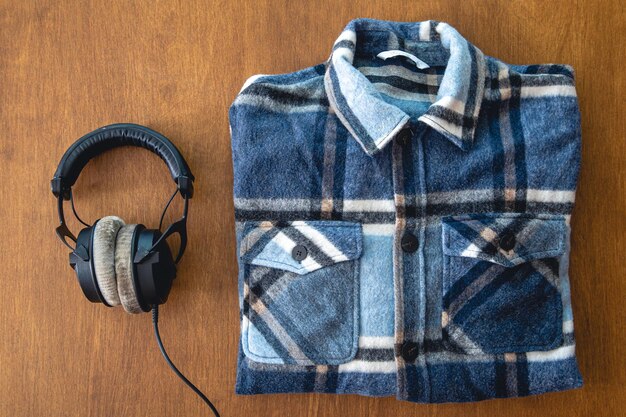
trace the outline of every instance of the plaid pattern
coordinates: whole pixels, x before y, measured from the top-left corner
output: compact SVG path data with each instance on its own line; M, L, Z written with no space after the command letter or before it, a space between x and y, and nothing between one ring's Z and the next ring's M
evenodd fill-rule
M521 214L454 216L443 220L443 244L445 256L443 294L442 329L449 348L468 354L523 352L554 349L562 344L562 302L559 291L559 279L558 258L562 256L564 249L565 230L562 216L531 216ZM491 328L495 323L499 324L495 330Z
M361 252L361 242L360 225L356 223L319 221L312 222L298 221L292 221L285 224L266 222L248 222L240 249L240 256L243 262L258 265L262 265L282 269L300 274L305 274L339 262L357 259ZM292 252L297 245L304 245L308 251L307 256L301 260L294 260Z
M335 43L324 80L329 100L337 115L353 136L370 155L380 151L407 122L410 117L401 109L387 102L362 73L353 66L358 31L369 31L370 21L356 20L350 23ZM403 34L411 39L424 42L440 42L445 48L455 52L447 64L447 71L454 73L455 77L442 77L435 100L418 120L427 124L445 136L462 149L468 149L472 142L482 99L485 77L485 64L482 52L465 40L451 26L433 21L427 21L418 26L407 27ZM404 40L395 31L390 30L386 40L387 49L400 49ZM388 24L384 29L393 29ZM347 85L350 79L352 85Z
M319 221L295 221L286 223L256 222L247 223L243 235L240 255L245 269L243 341L246 354L263 362L306 365L342 363L354 357L356 353L358 339L357 323L358 311L358 261L361 251L361 227L358 223ZM292 252L296 247L307 247L306 257L294 259ZM313 303L302 303L302 297L315 296ZM319 334L320 327L328 330Z
M563 253L565 237L565 225L562 216L528 215L510 214L488 215L480 214L465 216L453 216L443 219L443 246L445 255L477 258L508 267L512 267L536 259L556 257ZM499 239L506 235L514 236L514 241L511 248L501 246Z
M239 257L239 295L242 325L236 391L241 394L304 392L354 393L420 402L476 401L490 398L523 396L578 387L583 383L576 362L568 271L570 223L580 160L580 121L572 68L566 65L510 65L484 54L443 22L400 23L360 19L350 22L335 43L327 62L289 74L254 76L246 82L230 109L234 174L235 211ZM429 66L421 69L404 56L376 56L391 49L414 55ZM306 248L306 257L300 260L292 252L297 245Z

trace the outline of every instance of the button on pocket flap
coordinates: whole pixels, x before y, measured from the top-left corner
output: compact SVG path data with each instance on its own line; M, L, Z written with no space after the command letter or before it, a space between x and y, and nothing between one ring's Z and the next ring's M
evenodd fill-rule
M362 234L361 225L357 223L340 221L295 221L279 223L271 222L247 222L244 227L239 255L244 263L280 269L293 272L302 275L336 263L356 259L360 257L362 249Z
M444 218L442 225L444 254L451 256L477 258L509 267L517 265L536 259L559 256L563 254L566 237L565 219L561 216L551 215L534 215L515 213L501 213L497 214L488 214L453 216Z

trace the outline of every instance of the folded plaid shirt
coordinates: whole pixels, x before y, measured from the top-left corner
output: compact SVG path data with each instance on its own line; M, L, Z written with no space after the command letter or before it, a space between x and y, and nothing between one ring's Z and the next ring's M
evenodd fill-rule
M353 393L422 402L455 402L530 395L579 387L583 383L576 362L568 273L570 223L580 159L580 121L572 67L565 65L511 65L483 54L449 25L441 22L402 23L362 19L351 21L336 41L327 62L291 74L254 76L246 83L230 109L234 171L234 191L239 270L241 331L236 392L242 394L304 392Z

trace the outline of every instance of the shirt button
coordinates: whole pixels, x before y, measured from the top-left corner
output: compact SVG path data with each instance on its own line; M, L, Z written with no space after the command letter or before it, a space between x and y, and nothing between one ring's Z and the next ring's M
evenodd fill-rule
M412 135L412 131L408 128L404 128L396 135L398 143L402 146L406 146L411 139Z
M416 236L409 232L405 232L401 240L401 247L404 252L411 253L415 252L418 248L419 244L418 240Z
M416 342L409 341L405 341L401 347L401 355L403 359L407 362L414 362L417 357L419 353L419 348Z
M513 233L509 232L505 232L499 239L499 247L505 251L509 251L514 248L516 241L515 235Z
M307 257L308 251L306 247L302 245L298 245L293 248L292 252L292 256L294 260L298 261L302 261L303 260Z

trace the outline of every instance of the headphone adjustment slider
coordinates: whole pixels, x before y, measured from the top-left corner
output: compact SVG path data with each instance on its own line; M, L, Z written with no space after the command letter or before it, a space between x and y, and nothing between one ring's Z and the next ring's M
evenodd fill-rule
M53 194L57 197L62 196L64 200L70 200L71 188L65 186L61 177L54 177L51 181L51 190Z
M185 176L179 176L177 179L178 187L183 197L190 198L193 196L193 178L192 178Z

